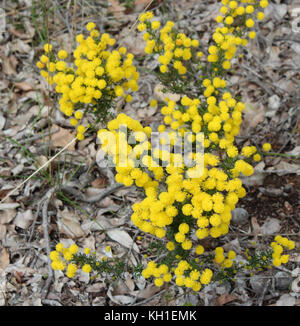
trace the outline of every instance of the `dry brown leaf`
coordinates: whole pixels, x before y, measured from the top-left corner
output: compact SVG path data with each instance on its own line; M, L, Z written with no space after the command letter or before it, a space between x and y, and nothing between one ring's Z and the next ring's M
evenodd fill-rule
M91 184L94 188L100 189L105 188L108 184L108 180L104 177L100 177L102 178L98 178L92 181Z
M104 198L102 201L101 201L99 205L104 208L111 207L113 207L115 204L113 200L109 197Z
M16 75L17 73L15 67L16 69L15 61L10 59L12 58L10 57L3 57L2 60L2 65L3 73L10 76L12 75Z
M15 88L16 88L20 90L25 92L30 91L34 89L32 86L33 85L28 84L27 82L23 81L24 82L20 82L15 84Z
M7 248L3 248L0 252L0 269L5 269L10 263L9 255L6 249Z
M125 7L120 4L118 0L108 0L108 1L110 4L109 8L108 6L108 11L112 13L116 17L114 18L119 19L123 14L124 16L125 8Z
M149 285L144 289L139 292L138 297L138 298L143 299L147 299L153 297L156 293L160 291L160 288L155 286L156 285Z
M80 224L79 219L76 215L71 212L70 212L67 208L62 211L60 210L59 209L57 214L58 222L57 220L59 231L62 233L72 238L77 238L84 237L85 233Z
M2 199L14 188L11 188L7 189L1 189L0 192L0 199Z
M222 294L222 295L218 297L216 301L217 301L218 305L222 305L221 306L231 302L239 298L236 295L232 294Z
M7 224L11 222L16 215L17 213L15 209L7 209L3 211L0 211L0 225L3 224Z
M60 232L65 234L71 237L72 238L77 238L84 237L85 235L85 233L78 222L73 220L74 219L66 218L62 218L58 223L59 228Z
M51 129L51 131L57 130L58 129L59 131L51 136L51 138L52 146L55 148L64 147L73 140L75 136L74 135L69 129L65 129L60 127L59 126L54 124ZM75 150L75 142L68 147L68 150ZM49 137L46 137L46 141L48 141Z

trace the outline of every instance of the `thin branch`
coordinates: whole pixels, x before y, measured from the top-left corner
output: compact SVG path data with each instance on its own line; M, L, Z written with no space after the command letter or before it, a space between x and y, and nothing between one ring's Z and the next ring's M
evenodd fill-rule
M124 186L124 185L117 183L106 189L99 194L91 197L87 197L79 191L76 189L69 186L62 186L60 190L68 193L74 196L78 199L84 202L90 203L99 202L103 200L106 197L110 195Z
M21 140L20 139L19 144L26 144L39 139L52 135L58 132L59 132L60 129L55 129L55 130L48 132L49 133L34 136L28 139Z
M53 271L51 265L51 261L49 257L51 251L50 246L50 242L48 230L48 208L50 200L54 192L55 188L51 188L46 194L44 198L45 201L43 205L42 212L42 224L44 236L45 244L48 260L48 277L45 285L43 289L42 290L42 298L45 299L48 293L53 277Z

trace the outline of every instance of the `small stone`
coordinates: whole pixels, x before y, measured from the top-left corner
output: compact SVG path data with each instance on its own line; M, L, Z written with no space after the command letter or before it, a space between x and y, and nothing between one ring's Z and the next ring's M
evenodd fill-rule
M290 295L288 294L284 294L284 296L283 294L277 302L276 301L276 306L294 306L296 302L296 299Z
M255 275L250 278L250 283L251 287L256 294L261 294L264 289L266 281L264 278L258 275Z
M245 209L241 208L235 208L232 212L232 223L237 224L242 224L247 223L249 219L249 215L247 211Z
M288 273L279 271L275 275L275 284L277 289L280 290L288 290L293 279Z

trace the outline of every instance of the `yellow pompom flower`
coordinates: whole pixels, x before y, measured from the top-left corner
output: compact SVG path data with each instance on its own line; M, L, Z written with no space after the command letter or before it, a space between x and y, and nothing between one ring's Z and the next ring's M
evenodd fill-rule
M58 252L62 252L64 247L62 243L57 243L56 247L56 251Z
M202 245L198 245L195 250L196 254L199 255L203 254L204 252L204 247Z
M72 278L75 276L77 270L77 266L74 264L71 263L69 264L68 265L66 273L67 277Z
M90 22L86 24L86 29L89 31L93 30L96 26L95 23L91 22Z
M166 248L170 251L173 251L175 249L175 245L174 242L170 241L166 244Z
M86 248L85 247L84 252L86 255L90 254L91 250L90 248Z
M61 59L66 59L68 57L68 53L64 50L60 50L58 53L58 58Z
M51 251L50 254L50 256L49 256L52 261L59 260L59 256L60 258L59 253L58 251Z
M266 153L267 152L271 150L271 144L269 143L264 143L263 145L263 149Z
M90 273L92 270L92 269L91 265L88 264L84 264L82 268L82 271L86 273Z
M160 28L160 22L158 21L152 21L151 24L151 28L154 30L156 30Z
M72 244L68 249L69 250L71 254L76 254L77 253L79 249L77 245L76 244Z
M47 53L51 52L53 48L53 46L51 44L47 43L44 45L44 51Z
M255 22L250 18L246 20L246 25L248 28L252 28L255 24Z

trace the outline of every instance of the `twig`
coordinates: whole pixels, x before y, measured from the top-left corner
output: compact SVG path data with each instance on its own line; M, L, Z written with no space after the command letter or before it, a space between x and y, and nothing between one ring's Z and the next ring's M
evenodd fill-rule
M80 200L89 203L99 202L101 201L106 197L110 195L116 191L124 186L124 185L116 183L99 194L92 197L90 197L86 198L80 191L69 186L63 186L61 187L61 191L64 191L76 197Z
M151 297L141 301L137 303L130 304L129 306L136 306L143 305L154 299L154 298L159 296L166 292L166 291L164 288L163 290L155 294ZM138 300L138 297L137 298Z
M258 301L258 306L262 306L265 295L268 288L271 282L271 279L268 279L267 283L265 285L261 295Z
M32 238L35 225L39 215L41 203L41 202L42 201L38 202L37 207L36 214L35 214L33 222L31 228L31 232L29 237L28 242L31 242Z
M21 140L20 139L19 144L25 144L39 139L45 137L52 135L58 132L59 132L60 129L56 129L54 130L49 132L45 134L39 135L34 136L28 139Z
M11 191L2 199L1 199L0 203L4 202L5 200L13 194L28 181L34 176L51 162L70 146L72 144L77 140L77 137L75 137L63 148L56 154L44 164L32 174L21 183L15 188Z
M51 188L46 194L44 198L45 201L43 205L42 212L42 224L44 236L45 244L48 260L48 277L45 285L43 289L42 290L42 298L45 299L48 293L50 285L52 281L53 277L53 271L51 267L51 263L50 258L49 259L51 249L50 248L50 242L48 230L48 209L49 203L55 189L56 188Z

